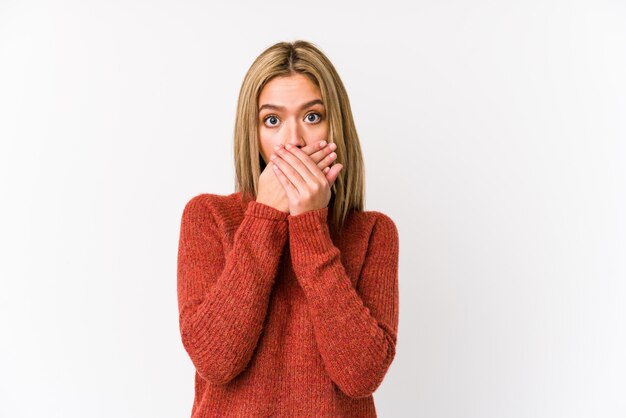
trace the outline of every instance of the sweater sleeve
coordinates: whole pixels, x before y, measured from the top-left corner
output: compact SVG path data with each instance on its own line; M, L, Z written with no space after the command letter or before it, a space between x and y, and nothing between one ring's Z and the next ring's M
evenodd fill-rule
M239 374L248 365L256 346L266 317L270 294L283 248L287 238L287 213L253 200L248 204L243 220L235 232L232 249L225 255L221 234L217 227L211 206L207 204L207 198L210 194L194 196L186 205L182 215L178 254L177 285L180 330L183 344L199 375L204 379L215 384L225 384Z
M394 357L397 337L399 301L398 274L399 240L397 229L391 218L379 212L371 234L364 263L355 289L342 263L340 251L332 241L327 223L328 207L288 216L289 242L293 267L299 282L306 296L319 350L327 371L338 388L348 396L356 398L369 396L379 387Z

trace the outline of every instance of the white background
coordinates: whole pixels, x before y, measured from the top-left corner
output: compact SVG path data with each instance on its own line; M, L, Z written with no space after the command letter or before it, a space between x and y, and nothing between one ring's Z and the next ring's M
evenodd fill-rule
M625 417L626 409L626 4L619 1L532 1L234 2L230 4L193 1L0 1L0 417L189 417L193 398L193 366L180 342L176 293L176 262L180 217L185 203L195 194L234 192L232 137L237 96L245 72L261 50L278 41L311 40L334 62L349 92L365 158L367 177L367 210L380 210L395 219L400 235L400 325L396 359L374 397L380 417L473 418Z

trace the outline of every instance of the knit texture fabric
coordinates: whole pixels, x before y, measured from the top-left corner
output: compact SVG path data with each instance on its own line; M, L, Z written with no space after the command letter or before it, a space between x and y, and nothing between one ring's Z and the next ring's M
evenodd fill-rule
M389 216L377 211L351 211L336 243L330 236L327 207L302 213L294 216L253 200L244 200L240 191L229 195L201 194L189 199L182 213L178 254L177 284L180 332L183 346L195 367L195 395L191 413L192 418L219 417L376 417L373 393L380 385L395 356L398 324L399 298L398 275L399 240L397 228Z

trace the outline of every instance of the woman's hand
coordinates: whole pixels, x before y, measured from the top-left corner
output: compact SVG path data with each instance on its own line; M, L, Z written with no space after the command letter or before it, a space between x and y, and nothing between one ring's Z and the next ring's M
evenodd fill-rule
M274 164L271 160L266 166L260 176L256 201L265 204L283 212L289 213L289 202L288 197L285 191L276 175L271 173L273 170ZM330 170L329 166L334 159L333 149L337 148L335 144L326 144L325 141L320 141L314 144L310 144L300 149L301 152L307 154L309 157L317 166L321 171L326 173Z
M280 146L275 147L275 152L270 158L273 163L273 170L287 194L289 205L289 214L297 215L307 211L319 209L326 207L331 199L331 188L343 167L340 163L321 170L306 152L289 144L284 148ZM336 159L334 151L331 156Z

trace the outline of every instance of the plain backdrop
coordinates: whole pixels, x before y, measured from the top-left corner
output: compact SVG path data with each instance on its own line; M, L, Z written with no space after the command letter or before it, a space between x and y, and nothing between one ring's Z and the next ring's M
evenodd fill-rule
M176 262L181 213L185 203L198 193L228 194L235 191L232 140L236 102L243 76L258 53L275 42L302 39L315 43L334 63L348 91L366 163L366 209L384 212L395 220L400 236L400 317L396 359L374 397L380 417L473 418L625 417L626 409L626 3L602 0L313 2L87 1L0 1L0 417L189 417L193 400L193 366L180 341L176 291Z

